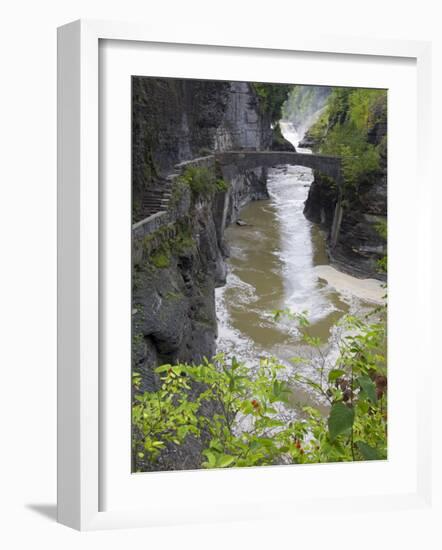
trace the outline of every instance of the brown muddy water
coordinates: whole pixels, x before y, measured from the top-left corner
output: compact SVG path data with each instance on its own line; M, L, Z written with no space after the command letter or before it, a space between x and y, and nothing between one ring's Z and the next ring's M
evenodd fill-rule
M302 373L318 379L318 351L314 352L300 340L300 334L294 322L286 319L275 322L273 311L281 309L289 309L294 312L305 312L310 322L309 334L320 338L323 343L321 351L330 362L336 357L338 336L336 324L344 314L367 310L368 304L344 292L339 293L318 276L315 266L328 264L324 236L320 229L304 217L303 209L313 177L312 170L304 167L283 165L269 170L268 185L270 199L252 202L243 209L239 217L248 225L232 224L226 231L226 237L230 250L227 284L217 290L218 339L217 350L229 356L233 355L253 368L262 356L273 356L294 371L295 367L290 360L294 357L309 357ZM282 123L281 127L286 138L297 146L299 139L292 125ZM293 402L311 402L311 398L301 388L293 387ZM300 153L310 151L296 147Z

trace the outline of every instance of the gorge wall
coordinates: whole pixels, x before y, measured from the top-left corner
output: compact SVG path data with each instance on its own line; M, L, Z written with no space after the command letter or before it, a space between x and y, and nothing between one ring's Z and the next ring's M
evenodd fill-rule
M258 97L249 83L235 82L168 79L141 77L133 77L132 86L133 107L132 112L133 128L132 132L133 200L134 222L143 218L142 206L143 196L154 188L161 188L165 183L165 177L172 171L177 163L204 156L216 151L235 149L267 149L271 147L273 136L270 115L261 108Z
M359 277L368 277L386 280L386 275L379 268L379 261L386 256L386 240L379 229L382 224L386 224L387 214L387 177L386 170L381 170L375 174L371 174L360 182L358 193L348 193L343 201L342 216L336 242L332 246L331 239L331 233L339 194L328 178L317 172L312 183L305 206L304 214L310 220L321 225L328 234L328 252L331 262L343 271Z
M387 251L386 234L387 212L387 97L385 91L358 90L339 90L333 96L334 102L329 114L321 119L307 132L304 142L315 151L339 154L343 157L344 174L347 178L341 189L337 189L333 182L323 174L316 172L305 206L304 214L310 220L321 225L328 234L328 251L330 259L339 269L360 277L371 277L386 280L386 272L380 265L385 260ZM360 94L359 99L365 99L366 110L354 113L352 109L351 94ZM337 202L341 205L340 212L340 228L336 236L336 241L332 242L331 237ZM333 149L339 144L340 150ZM347 175L344 173L347 164Z
M235 221L241 208L249 201L267 197L266 170L262 168L244 169L211 165L203 155L231 149L269 149L273 141L270 117L262 107L252 86L248 83L181 80L133 77L133 218L137 228L133 236L133 307L132 314L133 370L141 376L141 391L150 391L158 387L153 368L160 364L180 362L198 362L215 354L217 331L215 304L215 287L224 284L226 275L224 233L225 226ZM143 235L142 226L144 198L154 190L159 192L168 187L171 195L167 216L159 228ZM192 166L214 174L214 181L226 180L228 186L215 186L209 193L197 192L178 177L171 180L170 174L178 169L178 173Z

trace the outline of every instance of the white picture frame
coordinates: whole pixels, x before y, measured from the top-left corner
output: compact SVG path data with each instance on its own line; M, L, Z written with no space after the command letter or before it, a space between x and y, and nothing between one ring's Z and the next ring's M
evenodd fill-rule
M206 510L203 503L190 514L169 512L163 506L157 509L121 507L103 511L100 500L100 485L103 479L101 452L100 414L104 410L100 403L100 259L99 114L100 110L99 79L99 45L101 40L153 43L224 48L241 51L248 49L277 52L306 52L321 54L411 59L416 62L418 92L417 96L418 136L417 162L421 181L420 204L431 196L428 166L430 103L429 99L430 59L430 44L425 42L394 41L339 37L306 38L299 34L268 45L263 39L250 40L197 37L193 32L190 38L184 29L181 35L166 36L136 24L94 21L76 21L60 28L58 32L58 274L58 522L80 530L161 525L188 522L258 518L267 514L263 509L266 495L261 500L250 498L251 505L247 511L241 503L221 515L218 510ZM416 414L416 489L407 494L396 492L355 497L350 495L340 498L340 506L351 510L355 505L369 512L373 507L391 509L426 507L431 500L431 464L429 424L425 421L430 415L430 402L418 388ZM420 257L419 280L420 284L419 305L425 313L431 310L431 289L429 284L431 269L429 248L422 247ZM429 221L423 209L418 213L419 243L429 242ZM302 509L326 509L334 500L319 496L313 499L302 499ZM431 362L421 365L419 376L429 386ZM284 497L291 513L300 510L300 504ZM236 483L242 473L237 470L233 472L210 472L215 475L234 475ZM287 471L279 469L277 474L282 482ZM425 325L420 334L425 339Z

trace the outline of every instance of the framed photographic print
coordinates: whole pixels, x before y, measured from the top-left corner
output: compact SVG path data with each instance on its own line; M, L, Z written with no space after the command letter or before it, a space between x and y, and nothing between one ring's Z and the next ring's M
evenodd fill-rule
M273 44L214 41L211 45L185 36L166 37L137 25L82 21L59 28L59 521L79 529L91 529L284 516L333 506L387 509L424 506L430 496L428 405L422 384L416 384L412 370L426 337L425 319L417 329L406 321L430 306L430 288L425 285L429 261L425 207L430 192L425 163L428 111L429 47L426 43L345 39L292 39ZM429 380L429 366L422 365L421 380ZM415 224L408 223L410 209L416 211Z

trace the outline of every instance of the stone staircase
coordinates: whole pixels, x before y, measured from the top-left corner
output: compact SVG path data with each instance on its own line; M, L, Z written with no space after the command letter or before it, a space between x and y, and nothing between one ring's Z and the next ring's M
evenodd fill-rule
M142 199L142 217L147 218L159 212L165 211L167 210L171 195L171 186L167 184L167 186L159 188L151 189L146 191Z

